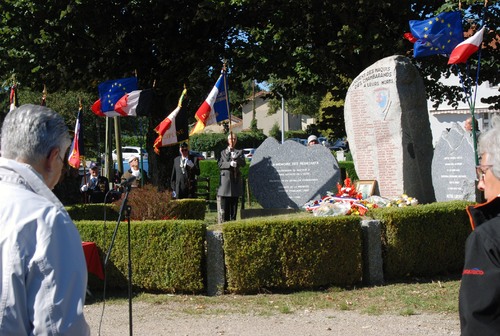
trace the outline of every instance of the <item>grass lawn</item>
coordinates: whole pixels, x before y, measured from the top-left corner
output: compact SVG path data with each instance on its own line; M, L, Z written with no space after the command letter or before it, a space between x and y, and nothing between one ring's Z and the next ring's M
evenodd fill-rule
M458 293L460 281L456 279L423 280L422 278L411 283L395 283L382 286L354 288L348 289L334 287L322 290L285 293L263 293L255 295L235 295L229 294L211 297L200 295L183 295L136 293L132 301L143 301L158 304L178 305L178 309L188 314L194 314L249 313L263 315L271 315L308 310L331 309L349 311L356 311L363 314L374 315L386 314L411 315L426 313L458 314ZM121 293L107 294L107 301L120 304L128 302L126 289ZM96 292L88 303L101 301L102 294Z

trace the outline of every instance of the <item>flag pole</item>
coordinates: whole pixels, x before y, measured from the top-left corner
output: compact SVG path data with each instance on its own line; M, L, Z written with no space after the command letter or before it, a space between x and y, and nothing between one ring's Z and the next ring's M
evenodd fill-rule
M87 177L86 164L85 155L81 155L80 158L81 165L83 166L83 172L84 184L87 184ZM83 106L81 97L79 97L79 110L78 114L83 113ZM84 194L84 203L87 204L89 200L88 198L88 194L86 191ZM80 124L80 128L83 128L83 125Z
M474 98L472 98L470 88L467 88L464 80L460 70L456 64L453 65L456 67L465 97L469 106L469 110L471 115L472 130L473 146L474 153L475 165L479 165L479 160L477 150L477 142L476 129L475 122L476 124L475 111L475 102L477 90L477 76L476 79L476 91L474 94ZM477 75L478 77L478 72Z
M228 112L229 124L229 128L231 136L232 136L232 127L231 114L229 106L229 99L228 94L229 94L227 86L227 80L226 76L227 70L226 66L227 62L225 59L223 63L223 69L222 67L223 73L224 88L226 96L225 102L226 100L226 107Z
M477 149L477 131L476 127L475 108L475 104L477 95L478 87L478 82L480 70L481 54L481 45L478 51L478 63L476 73L475 86L474 97L472 101L471 110L471 116L473 141L475 156L475 161L476 165L479 165L479 157Z

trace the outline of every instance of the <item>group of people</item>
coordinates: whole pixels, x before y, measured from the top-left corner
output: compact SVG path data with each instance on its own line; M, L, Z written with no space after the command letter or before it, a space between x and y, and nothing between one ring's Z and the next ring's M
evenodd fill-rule
M101 175L99 166L95 162L91 162L89 169L89 173L85 174L82 178L80 186L80 190L85 198L85 203L107 203L115 199L109 193L110 189L109 184L110 186L109 179L106 177ZM120 181L123 182L133 180L130 184L133 187L138 187L143 183L147 183L149 180L146 172L139 167L139 158L133 155L129 157L128 161L130 168L121 176Z
M238 199L242 193L242 178L240 170L246 163L243 151L235 148L237 141L237 135L231 132L227 137L228 147L221 152L218 164L220 171L220 184L217 195L221 197L221 207L224 221L236 219ZM196 198L196 189L197 177L200 173L199 161L194 155L190 154L188 143L184 142L179 145L179 155L174 160L170 181L173 197L178 199L191 198ZM106 198L109 191L109 180L100 174L99 167L96 163L92 162L89 168L89 173L84 176L81 181L80 190L85 196L88 203L98 203L109 202L109 198ZM134 175L135 179L132 183L132 187L136 187L148 181L147 173L139 168L139 157L132 155L128 160L130 167L121 177L121 181L126 181ZM319 144L318 139L315 135L310 135L307 140L308 146Z
M220 171L220 184L217 195L221 198L221 207L222 217L224 221L235 220L237 215L238 199L242 194L243 186L242 177L240 169L246 165L246 161L243 151L235 148L237 141L237 137L235 133L230 133L227 139L228 143L228 147L221 152L218 164ZM171 185L173 197L179 199L196 197L196 189L197 177L200 173L199 161L194 155L190 154L188 143L184 142L179 145L179 155L174 160L171 175ZM98 165L95 163L91 163L89 169L89 173L84 176L81 181L80 190L87 198L87 202L94 203L101 203L110 201L107 197L109 190L109 180L100 174ZM131 156L128 160L130 167L121 177L121 181L126 181L133 177L132 187L136 187L148 181L147 175L143 170L139 168L139 158L135 156Z
M0 184L0 271L0 333L7 335L89 335L90 331L83 314L87 282L87 270L79 233L63 205L51 191L58 182L63 170L71 140L64 120L60 115L46 107L35 105L23 105L8 113L3 123L1 133ZM479 139L479 151L482 161L477 167L478 188L484 192L486 202L467 208L473 230L466 242L464 267L459 295L459 312L462 335L491 335L500 333L500 117L493 117L491 129L483 133ZM221 183L218 193L223 202L224 220L236 219L237 199L241 192L241 168L246 164L242 151L235 148L237 138L235 134L229 134L227 148L222 151L218 164L220 169ZM185 171L197 169L195 161L186 152L187 146L181 145L181 154L176 163L175 171L176 191L181 195L186 185L189 194L190 182L182 182ZM98 179L86 183L87 189L103 183ZM91 167L90 180L99 174L92 173L95 167ZM131 167L130 174L137 174Z

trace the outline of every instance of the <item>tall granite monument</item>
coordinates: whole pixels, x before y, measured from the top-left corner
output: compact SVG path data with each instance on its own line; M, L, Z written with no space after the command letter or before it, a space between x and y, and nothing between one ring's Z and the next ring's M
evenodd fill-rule
M429 203L436 200L432 184L431 167L433 154L432 137L428 115L425 88L418 70L413 66L408 58L401 56L391 56L374 63L354 79L346 95L344 114L346 131L357 174L360 180L377 180L381 196L394 197L405 193L418 199L420 203Z
M288 208L295 209L299 208L309 201L315 199L319 199L327 194L327 191L335 191L340 178L340 169L336 160L328 148L321 145L305 146L297 142L289 140L281 144L275 138L267 138L257 149L253 155L248 177L250 190L259 203L264 208Z
M458 123L453 123L451 128L443 132L435 147L432 165L432 176L436 199L438 201L465 200L472 201L476 201L475 170L475 156L472 137L470 132L465 131Z

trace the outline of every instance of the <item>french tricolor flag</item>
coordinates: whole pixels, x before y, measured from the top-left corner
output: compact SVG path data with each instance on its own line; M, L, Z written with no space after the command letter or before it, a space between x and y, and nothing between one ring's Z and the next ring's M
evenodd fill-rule
M448 64L452 64L465 63L472 54L479 50L483 40L483 36L485 28L484 25L479 31L469 38L462 42L457 45L452 52L449 59Z
M147 95L152 93L152 90L136 90L126 94L115 104L114 109L118 113L123 116L134 116L134 117L138 115L137 110L139 104L144 104L145 100L148 100L148 104L152 99Z
M197 121L195 127L191 130L190 135L202 132L205 126L220 122L228 119L228 112L229 100L228 93L226 89L227 86L226 81L226 74L225 70L222 70L221 74L213 88L206 99L199 108L195 114Z

